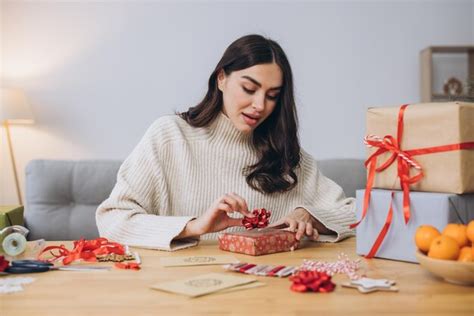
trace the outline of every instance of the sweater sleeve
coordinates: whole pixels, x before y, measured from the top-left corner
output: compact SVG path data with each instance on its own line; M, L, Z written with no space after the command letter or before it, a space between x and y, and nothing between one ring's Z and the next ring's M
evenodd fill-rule
M341 187L333 181L323 175L317 166L316 160L306 153L303 153L301 166L303 170L303 179L304 203L295 207L304 208L316 219L320 222L327 228L335 232L335 235L325 235L321 234L318 241L323 242L336 242L355 235L354 229L350 229L348 226L356 221L355 210L355 198L346 198L344 193Z
M160 214L168 214L167 210L160 209L160 205L166 205L162 201L168 197L166 183L160 162L159 121L156 121L147 131L139 143L123 163L119 169L117 176L117 181L109 197L100 204L96 212L96 221L100 235L114 241L137 247L172 251L197 245L200 238L191 238L177 240L173 239L180 234L186 225L194 217L182 216L164 216Z

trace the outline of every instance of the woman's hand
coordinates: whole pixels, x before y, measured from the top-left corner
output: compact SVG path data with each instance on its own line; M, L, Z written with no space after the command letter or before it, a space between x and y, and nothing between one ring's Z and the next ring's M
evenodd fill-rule
M297 208L286 216L280 219L274 223L268 226L275 228L284 228L289 231L296 232L296 239L300 241L302 237L306 236L315 241L319 238L319 233L328 234L333 234L334 232L328 229L318 221L308 212L303 208Z
M228 193L215 200L209 209L201 216L188 222L184 230L176 237L177 239L195 236L199 236L203 234L221 231L229 227L238 226L242 226L242 218L232 218L227 215L234 212L240 213L245 216L251 217L255 216L248 211L248 207L246 201L241 197L235 193Z

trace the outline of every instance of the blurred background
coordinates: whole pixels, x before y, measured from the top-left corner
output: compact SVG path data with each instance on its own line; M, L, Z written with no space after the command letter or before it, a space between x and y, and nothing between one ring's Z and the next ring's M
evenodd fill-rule
M160 116L186 109L200 101L206 91L208 78L227 46L239 37L251 33L258 33L278 41L286 52L293 69L300 122L300 134L303 147L318 159L335 158L364 158L365 112L368 107L386 106L420 102L420 52L430 46L459 46L474 45L474 1L232 1L41 1L1 0L0 5L0 78L2 87L21 89L28 100L34 119L34 125L11 125L10 130L21 189L24 193L24 169L29 160L41 158L56 159L125 159L151 123ZM5 128L1 127L0 135L0 204L15 204L17 200ZM460 76L464 76L466 57L451 57L449 68ZM442 86L443 79L433 85Z

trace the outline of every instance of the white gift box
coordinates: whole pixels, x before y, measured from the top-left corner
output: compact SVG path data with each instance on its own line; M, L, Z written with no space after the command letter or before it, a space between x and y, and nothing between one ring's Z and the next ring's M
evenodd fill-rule
M448 193L416 192L410 192L410 210L411 216L409 221L406 225L403 214L403 191L395 191L393 202L393 218L387 234L374 257L413 262L418 262L415 256L416 248L414 238L416 230L420 225L431 225L435 227L441 232L448 223L461 223L465 224L474 219L474 194L459 195ZM383 227L389 210L392 190L372 189L367 215L357 227L356 232L356 252L360 255L368 254ZM357 220L361 220L365 190L357 190L356 195L356 207Z

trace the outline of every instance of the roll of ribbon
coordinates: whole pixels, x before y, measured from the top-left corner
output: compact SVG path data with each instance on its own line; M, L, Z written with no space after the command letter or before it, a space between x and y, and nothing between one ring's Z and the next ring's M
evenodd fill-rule
M20 233L16 232L10 234L5 237L2 243L2 246L5 253L10 256L16 256L24 252L26 248L27 244L27 241L24 235Z
M26 237L30 231L28 229L22 226L18 225L14 225L6 227L0 231L0 244L1 242L0 252L4 252L6 254L10 256L14 256L18 255L22 253L26 250L27 246ZM9 237L10 235L14 235L13 237Z

